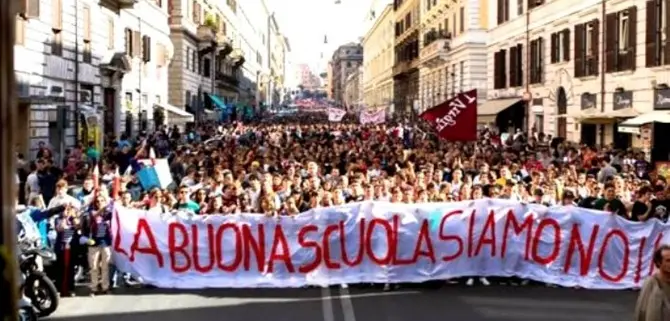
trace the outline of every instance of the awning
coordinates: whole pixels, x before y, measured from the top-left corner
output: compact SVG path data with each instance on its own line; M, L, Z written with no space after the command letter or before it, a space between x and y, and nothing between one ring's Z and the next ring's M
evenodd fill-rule
M194 121L194 116L190 113L185 110L179 108L168 104L160 103L162 104L154 104L154 107L157 107L162 109L188 122L190 122Z
M512 98L508 99L497 99L489 100L478 106L477 113L477 123L495 123L495 119L498 114L504 110L521 101L521 99L517 98Z
M215 95L209 94L208 95L216 107L217 107L224 110L227 109L226 105L222 99Z
M665 123L670 123L670 110L659 110L657 111L652 111L627 120L621 123L620 126L637 127L645 124L654 122Z
M582 111L576 114L570 116L574 118L578 121L585 124L611 124L617 122L618 119L625 118L630 118L638 116L640 113L632 107L618 110L604 112L600 112L598 108L589 108Z

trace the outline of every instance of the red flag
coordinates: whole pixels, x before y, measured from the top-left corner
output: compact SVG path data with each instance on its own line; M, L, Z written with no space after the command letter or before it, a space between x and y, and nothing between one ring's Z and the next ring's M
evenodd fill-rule
M460 94L422 113L420 117L429 122L437 132L439 136L445 139L453 141L475 141L477 138L477 94L476 90L471 90Z
M100 179L100 174L98 165L97 163L93 166L95 166L93 169L92 178L94 186L94 194L97 199L98 193L99 195Z
M117 199L119 195L121 184L121 178L118 167L117 166L116 171L113 179L112 190L112 194L111 194L113 199Z

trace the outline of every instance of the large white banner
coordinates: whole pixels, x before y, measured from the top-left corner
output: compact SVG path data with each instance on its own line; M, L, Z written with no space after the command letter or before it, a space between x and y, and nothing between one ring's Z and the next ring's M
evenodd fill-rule
M328 120L331 122L340 122L346 114L346 111L341 109L335 108L330 107L329 109L328 107Z
M467 276L514 276L562 285L598 289L620 289L638 286L653 272L652 251L668 240L664 233L669 227L657 220L645 223L634 223L612 214L573 207L546 207L499 200L481 200L470 202L413 204L393 204L382 202L365 202L312 210L294 217L270 217L254 214L196 216L183 213L176 215L153 213L119 208L113 224L115 262L121 270L139 275L148 282L161 287L188 288L221 287L297 287L301 286L367 282L418 282Z
M379 110L375 111L361 111L359 115L359 120L362 125L369 124L375 125L384 123L386 119L386 112L383 108Z

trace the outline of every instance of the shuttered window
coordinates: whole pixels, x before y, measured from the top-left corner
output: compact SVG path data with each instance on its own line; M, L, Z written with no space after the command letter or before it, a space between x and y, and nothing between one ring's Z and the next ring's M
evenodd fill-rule
M20 7L19 10L19 15L26 19L35 18L39 18L40 14L40 0L19 0Z

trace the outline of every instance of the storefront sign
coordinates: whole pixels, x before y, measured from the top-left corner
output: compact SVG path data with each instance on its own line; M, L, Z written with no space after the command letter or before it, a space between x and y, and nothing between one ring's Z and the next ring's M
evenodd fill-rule
M589 109L592 108L596 108L597 104L597 98L596 94L587 93L583 93L581 96L581 110Z
M662 89L655 89L654 92L654 109L657 110L665 110L670 109L670 88L666 88Z
M633 92L631 91L619 91L621 92L617 92L613 93L613 110L619 110L632 107L633 97Z

